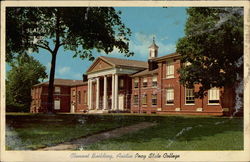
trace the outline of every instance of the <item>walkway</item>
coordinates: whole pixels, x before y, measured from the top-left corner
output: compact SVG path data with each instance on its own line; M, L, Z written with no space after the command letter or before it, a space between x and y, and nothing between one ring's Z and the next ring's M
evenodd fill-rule
M91 135L90 136L74 140L74 141L69 142L65 142L58 145L44 148L39 150L43 151L62 150L75 150L82 146L90 145L91 144L104 140L108 139L113 138L119 137L126 134L135 132L139 130L154 126L157 123L142 122L134 125L119 128L109 131L97 134Z

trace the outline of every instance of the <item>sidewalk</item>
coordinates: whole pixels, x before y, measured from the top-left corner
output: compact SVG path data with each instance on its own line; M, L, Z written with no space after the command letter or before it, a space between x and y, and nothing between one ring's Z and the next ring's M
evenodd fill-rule
M41 149L37 150L40 151L65 150L75 150L82 146L90 145L91 144L104 140L108 139L113 138L119 137L126 134L135 132L139 130L154 126L157 123L142 122L134 125L119 128L109 131L97 134L92 135L87 137L78 139L70 142L66 142L59 144L55 146L48 147Z

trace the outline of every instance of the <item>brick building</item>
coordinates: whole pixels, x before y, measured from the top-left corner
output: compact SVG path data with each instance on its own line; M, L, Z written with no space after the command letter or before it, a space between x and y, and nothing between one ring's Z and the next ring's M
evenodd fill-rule
M190 89L186 88L179 83L179 75L177 71L181 66L180 58L179 54L175 53L169 54L158 58L158 47L153 40L153 44L149 48L149 53L148 62L107 57L102 56L96 59L90 67L86 70L87 77L86 81L80 81L55 79L54 108L56 112L69 112L74 113L78 112L95 113L123 112L140 113L175 114L193 114L216 115L228 115L232 113L234 105L234 92L232 88L213 88L208 91L208 95L201 99L194 98L194 91L199 90L199 85L195 85L194 89ZM47 92L48 83L46 82L34 86L32 89L32 99L31 112L38 112L42 111L46 108Z

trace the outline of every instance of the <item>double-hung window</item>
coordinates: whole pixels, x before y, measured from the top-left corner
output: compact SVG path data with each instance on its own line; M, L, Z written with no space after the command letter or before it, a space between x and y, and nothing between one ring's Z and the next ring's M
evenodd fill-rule
M174 65L173 61L167 61L166 64L166 78L174 78Z
M152 79L152 85L153 87L157 87L157 75L154 75Z
M56 94L60 94L60 87L55 87L54 92ZM38 90L38 89L37 88L37 90Z
M218 88L214 87L215 88L211 88L208 92L208 104L219 104L220 97L220 93Z
M133 97L134 105L138 105L138 101L139 101L138 95L134 95Z
M140 79L136 78L134 80L134 88L138 88L139 86L139 80Z
M157 105L157 94L152 94L152 105Z
M174 104L174 89L173 88L170 88L166 89L166 104Z
M185 100L186 104L194 104L195 103L194 90L193 88L189 89L191 88L185 88Z
M145 95L142 95L142 103L143 105L147 105L147 94L143 94Z

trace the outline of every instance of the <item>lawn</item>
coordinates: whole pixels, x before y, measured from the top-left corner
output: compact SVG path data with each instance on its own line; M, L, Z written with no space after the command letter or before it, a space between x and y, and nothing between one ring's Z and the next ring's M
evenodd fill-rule
M17 113L10 113L6 115L6 150L29 150L41 148L47 146L51 146L65 141L69 141L77 138L86 136L92 134L109 130L137 123L141 120L138 118L133 118L125 116L121 116L119 117L111 115L90 115L68 114L47 115L41 114Z
M157 122L156 126L139 131L134 133L130 133L118 138L110 139L81 148L85 150L243 150L243 118L234 118L232 119L220 117L198 116L174 116L142 115L126 114L128 115L114 114L99 115L61 114L53 116L34 114L16 115L18 114L6 115L7 127L7 131L6 135L7 141L7 149L36 149L40 147L49 146L65 141L67 141L84 136L124 126L133 124L144 121L153 122Z

